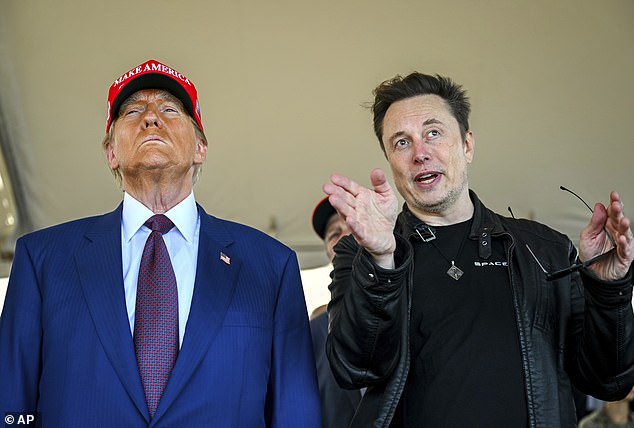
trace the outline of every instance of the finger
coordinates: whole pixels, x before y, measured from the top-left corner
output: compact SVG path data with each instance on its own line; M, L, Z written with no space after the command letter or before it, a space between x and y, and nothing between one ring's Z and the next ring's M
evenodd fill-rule
M383 170L379 168L375 168L371 173L370 177L372 185L374 189L377 193L385 193L391 190L391 187L388 182L385 174Z
M342 200L333 196L329 196L329 200L331 204L345 222L351 215L354 215L354 210L347 204L340 201Z
M608 217L607 211L604 205L600 203L596 203L593 210L593 213L587 226L585 230L594 236L600 233L605 225Z
M330 195L336 192L336 188L339 187L335 185L330 182L326 182L322 187L323 192L329 196Z
M361 192L362 186L357 183L349 178L345 176L337 174L333 174L330 178L331 182L336 185L344 189L351 194L356 197Z
M324 185L324 191L328 194L328 198L330 203L333 207L344 219L351 214L354 209L354 198L346 191L340 187L326 184L328 185Z
M629 263L634 259L634 241L632 238L630 232L630 237L626 234L619 235L617 238L617 253L621 259Z
M631 221L626 217L622 217L619 222L617 229L619 236L624 236L626 240L625 242L629 244L632 241L634 241L634 235L631 229Z
M618 220L611 218L609 220L614 226L614 243L617 248L617 255L623 262L630 263L634 258L634 237L632 233L630 220L621 213ZM616 204L619 211L622 206L617 200ZM615 212L612 212L612 216L614 216Z
M331 182L326 182L322 187L322 189L328 196L336 194L343 194L348 193L345 189L338 185L334 184Z
M326 183L322 186L322 190L328 195L335 195L340 199L342 203L346 203L353 206L355 205L355 196L349 192L346 188L339 185L331 181ZM342 182L341 176L335 181ZM342 180L346 181L347 179Z
M610 203L607 209L607 215L606 226L608 230L613 231L615 237L622 233L630 233L626 230L629 228L629 219L627 222L627 227L623 228L621 221L626 218L623 211L623 204L618 193L613 191L610 195Z
M616 192L611 192L610 199L610 203L608 207L608 216L613 219L617 222L624 216L623 208L623 204L619 196Z

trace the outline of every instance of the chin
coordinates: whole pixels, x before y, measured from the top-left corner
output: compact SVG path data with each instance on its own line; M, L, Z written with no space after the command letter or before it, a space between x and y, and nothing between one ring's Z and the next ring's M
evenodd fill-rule
M417 209L424 212L432 213L436 214L444 212L446 208L449 204L447 198L436 198L438 199L424 198L424 199L419 197L414 199L411 203L408 200L408 205Z

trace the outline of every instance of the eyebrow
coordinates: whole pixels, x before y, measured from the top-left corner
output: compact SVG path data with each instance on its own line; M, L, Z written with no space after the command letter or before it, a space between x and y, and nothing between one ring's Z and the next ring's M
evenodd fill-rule
M161 91L157 94L157 98L165 102L174 102L184 113L186 110L181 101L177 97L165 90L159 90ZM137 91L125 100L121 105L119 109L119 117L124 112L126 108L137 103L141 101L140 91Z
M426 120L421 124L424 126L429 126L427 125L436 124L443 125L445 124L441 121L435 118L431 118ZM406 136L409 134L408 133L404 131L397 131L388 138L388 141L392 141L397 138L399 137Z
M444 123L443 122L439 120L434 118L431 118L423 122L423 125L438 124L444 125Z

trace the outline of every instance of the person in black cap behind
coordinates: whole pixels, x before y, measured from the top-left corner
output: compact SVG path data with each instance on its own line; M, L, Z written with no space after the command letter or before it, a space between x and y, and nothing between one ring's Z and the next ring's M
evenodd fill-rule
M26 235L18 240L0 328L0 412L10 418L37 413L38 425L53 427L303 427L320 427L319 400L308 320L295 252L260 231L208 215L194 200L193 187L208 153L196 90L189 78L158 61L150 60L124 74L110 86L104 152L109 166L124 191L122 204L112 213L73 221Z
M325 351L325 344L328 331L328 314L325 306L321 306L313 312L310 325L317 372L321 406L322 423L324 428L346 428L351 421L361 397L361 391L357 389L344 389L339 386L333 376ZM313 228L317 234L324 242L329 260L334 258L334 247L342 237L349 234L349 228L330 203L327 198L323 198L316 206L313 212L312 221Z

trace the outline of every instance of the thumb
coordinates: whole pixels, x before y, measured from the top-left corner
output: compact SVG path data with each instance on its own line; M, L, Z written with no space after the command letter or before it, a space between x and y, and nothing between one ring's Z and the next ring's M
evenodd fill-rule
M592 215L587 228L595 233L599 233L605 225L607 218L607 211L605 207L601 203L597 203L594 207Z
M377 168L372 171L370 176L371 182L375 192L380 193L385 193L390 191L391 187L388 182L385 174L383 170L379 168Z

